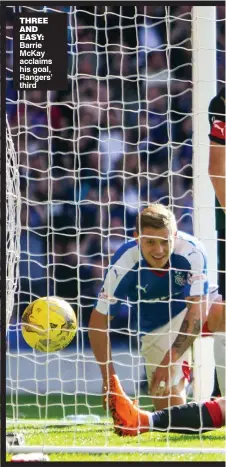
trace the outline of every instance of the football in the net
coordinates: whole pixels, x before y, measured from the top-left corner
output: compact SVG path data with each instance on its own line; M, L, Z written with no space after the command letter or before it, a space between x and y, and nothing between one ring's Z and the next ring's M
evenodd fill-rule
M55 352L63 349L68 346L76 334L77 328L77 322L75 312L68 302L62 299L54 296L50 296L37 299L27 306L23 313L21 321L22 335L29 346L41 352Z

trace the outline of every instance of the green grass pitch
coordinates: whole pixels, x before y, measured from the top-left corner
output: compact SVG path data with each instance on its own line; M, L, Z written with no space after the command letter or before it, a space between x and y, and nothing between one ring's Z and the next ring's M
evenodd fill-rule
M11 432L12 428L23 433L26 445L91 446L101 446L170 447L178 448L182 447L225 448L225 429L203 434L201 440L199 435L186 435L159 433L147 433L134 438L121 438L114 434L111 419L106 417L101 405L101 398L97 396L90 396L78 395L76 399L72 396L52 395L47 398L43 396L36 396L19 397L18 405L12 398L7 398L7 429ZM94 462L111 461L225 461L225 455L221 454L164 454L138 453L127 454L97 454L59 453L49 454L50 461L90 461ZM62 421L65 416L75 414L75 405L77 414L93 414L102 416L100 424L80 425L71 424L66 426ZM150 404L148 398L142 397L139 404L146 407ZM13 411L20 421L15 426L11 423ZM11 458L12 454L7 454L7 461ZM18 407L18 413L14 411Z

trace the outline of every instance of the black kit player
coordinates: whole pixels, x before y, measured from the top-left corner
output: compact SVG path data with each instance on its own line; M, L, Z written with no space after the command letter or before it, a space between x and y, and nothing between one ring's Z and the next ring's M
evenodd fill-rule
M225 141L226 137L225 108L225 86L220 91L211 101L209 107L209 114L210 132L209 137L210 141L209 174L216 196L216 221L217 239L218 269L218 276L219 294L221 294L223 302L225 303L225 282L226 278L225 273L225 268L226 264L225 259L225 227L226 195L225 187L226 187L225 169L226 164ZM223 310L223 311L213 318L213 323L210 323L210 331L214 331L216 322L221 321L225 330L225 304ZM218 378L215 369L215 380L212 398L217 397L221 395ZM220 340L224 339L224 336L216 335L214 342L217 351L220 344ZM225 352L223 358L222 365L225 366Z

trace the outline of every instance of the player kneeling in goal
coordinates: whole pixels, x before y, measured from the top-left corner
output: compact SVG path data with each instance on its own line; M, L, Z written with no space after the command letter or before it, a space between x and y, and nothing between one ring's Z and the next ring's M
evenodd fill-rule
M157 411L167 407L185 403L185 373L184 369L189 361L188 351L195 339L200 334L203 324L206 320L207 309L218 296L217 287L210 292L207 276L207 264L206 255L202 243L192 236L178 231L174 214L162 204L151 204L138 215L136 225L135 240L131 241L120 247L112 259L94 310L91 315L89 326L89 335L92 348L102 373L105 398L109 387L109 377L115 373L111 355L111 349L109 336L110 326L110 321L119 310L120 303L126 301L131 304L131 315L132 329L138 331L141 342L141 353L144 359L149 387L149 393ZM209 293L209 305L206 304Z

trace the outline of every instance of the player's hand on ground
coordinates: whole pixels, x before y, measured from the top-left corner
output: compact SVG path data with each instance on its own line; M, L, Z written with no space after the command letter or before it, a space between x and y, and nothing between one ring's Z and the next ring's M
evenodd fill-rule
M169 364L166 366L159 366L156 370L153 376L150 387L150 394L153 396L157 396L159 397L167 395L170 393L170 383L174 378L175 370L175 366L173 365L169 365ZM164 364L163 362L162 365Z

